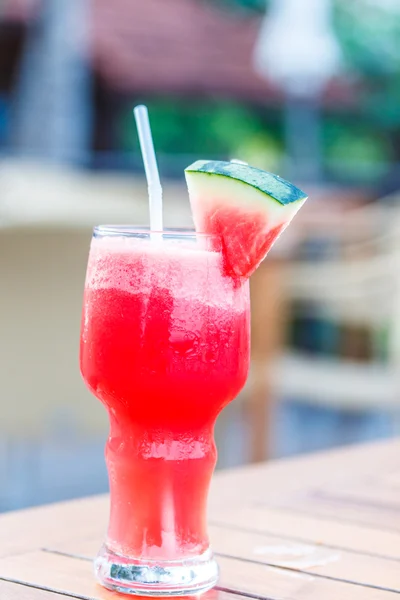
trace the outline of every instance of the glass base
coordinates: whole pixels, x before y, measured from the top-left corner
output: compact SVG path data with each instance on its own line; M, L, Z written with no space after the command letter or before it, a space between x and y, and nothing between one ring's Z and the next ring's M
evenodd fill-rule
M183 596L196 594L207 591L215 585L218 578L218 567L210 549L201 555L192 558L172 561L136 559L130 558L115 554L104 545L100 551L94 563L96 577L101 584L108 589L122 593L146 596Z

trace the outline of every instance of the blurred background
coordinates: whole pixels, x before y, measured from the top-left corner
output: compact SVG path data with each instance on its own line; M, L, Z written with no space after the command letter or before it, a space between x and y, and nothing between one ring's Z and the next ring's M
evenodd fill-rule
M182 169L197 158L240 159L288 178L310 193L310 201L252 279L252 367L248 384L238 400L228 407L217 423L220 468L392 435L400 431L400 59L400 3L396 0L197 0L0 0L0 377L0 511L104 491L108 488L102 448L108 431L105 410L84 388L78 369L78 345L83 284L92 226L100 222L148 223L146 187L132 110L136 103L147 103L165 192L165 221L168 226L191 226L191 220Z

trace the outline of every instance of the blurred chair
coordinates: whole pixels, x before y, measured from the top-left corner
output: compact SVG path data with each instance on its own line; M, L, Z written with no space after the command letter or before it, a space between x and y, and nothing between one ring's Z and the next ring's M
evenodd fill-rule
M291 260L267 259L252 280L253 368L247 391L247 412L249 416L253 460L263 460L268 454L272 400L282 398L305 401L312 405L327 406L349 411L382 409L392 411L395 416L400 410L400 212L393 206L376 204L348 211L345 215L322 212L316 216L309 213L304 220L297 223L296 240L291 249ZM350 360L342 356L320 357L302 352L282 351L293 301L300 301L312 304L331 321L341 326L368 327L375 339L384 340L386 361L376 357L369 361ZM294 260L301 243L314 237L334 240L335 251L332 256L317 256L310 260ZM388 335L381 335L384 329Z
M306 399L311 403L328 404L347 410L382 408L397 411L400 407L400 211L392 207L376 206L355 211L349 218L346 236L342 235L341 257L319 261L292 263L287 266L285 279L288 298L313 303L332 321L345 326L369 328L372 338L384 344L383 355L387 358L381 359L373 349L371 360L352 360L339 357L320 358L296 354L286 354L275 367L273 377L276 391L281 395ZM371 238L358 243L351 241L358 237L367 223Z
M267 449L268 445L267 434L271 427L271 409L272 400L275 395L272 385L272 379L265 376L266 364L271 364L283 348L287 318L287 305L285 301L283 264L280 259L268 258L251 277L251 366L249 378L243 394L244 401L243 405L245 418L248 427L249 447L249 459L253 462L263 461L268 455Z

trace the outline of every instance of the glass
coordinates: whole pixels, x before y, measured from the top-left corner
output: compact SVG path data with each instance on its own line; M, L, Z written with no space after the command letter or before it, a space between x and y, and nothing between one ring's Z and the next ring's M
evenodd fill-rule
M223 259L218 238L187 231L169 231L157 233L120 226L95 227L90 252L85 288L81 334L80 361L82 375L89 389L107 407L111 430L105 449L110 484L111 504L107 538L95 561L96 576L105 587L122 592L143 595L188 595L207 590L217 582L218 570L209 545L206 523L206 507L208 491L217 456L213 435L215 421L220 411L239 393L247 377L249 362L249 282L239 283L223 274Z

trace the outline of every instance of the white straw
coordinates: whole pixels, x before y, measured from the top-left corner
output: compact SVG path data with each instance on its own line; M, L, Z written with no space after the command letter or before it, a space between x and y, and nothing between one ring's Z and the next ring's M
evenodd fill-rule
M134 108L134 114L137 126L141 150L144 164L148 187L149 199L150 221L150 230L154 232L161 232L163 228L162 201L162 191L152 137L149 120L147 107L143 105L139 105Z

